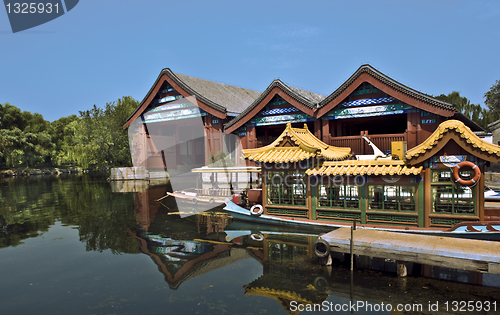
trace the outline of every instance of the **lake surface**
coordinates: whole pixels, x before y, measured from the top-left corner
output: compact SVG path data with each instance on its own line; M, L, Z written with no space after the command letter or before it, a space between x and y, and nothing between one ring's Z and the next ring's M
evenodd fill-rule
M410 264L408 278L397 278L395 261L357 256L356 267L353 273L342 255L335 255L333 267L323 267L313 253L312 246L320 231L298 231L246 224L234 221L219 209L184 218L178 215L175 201L167 198L157 202L166 192L166 184L146 188L145 184L131 189L137 192L120 193L105 178L82 175L62 177L35 177L0 181L0 314L296 314L303 309L305 314L309 308L349 314L353 311L360 314L427 314L439 312L460 313L460 303L472 301L475 314L494 314L500 311L500 276Z

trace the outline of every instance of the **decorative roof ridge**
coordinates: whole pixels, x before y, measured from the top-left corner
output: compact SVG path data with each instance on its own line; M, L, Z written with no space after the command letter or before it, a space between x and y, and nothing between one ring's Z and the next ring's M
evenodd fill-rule
M293 162L305 159L307 158L323 156L325 158L333 160L337 160L346 158L350 156L351 148L339 148L327 145L317 138L307 128L294 128L291 126L291 122L287 122L286 127L279 137L270 144L263 147L251 149L244 149L243 154L247 159L261 162L265 162L269 161L274 162ZM293 156L289 154L283 155L275 155L276 151L286 152L288 147L279 147L280 150L276 150L281 142L285 137L289 137L295 143L296 147L289 147L287 151L299 151L298 148L303 152L299 152Z
M404 166L405 162L402 160L392 160L382 159L378 159L376 160L353 160L331 161L326 161L322 164L325 166L357 166L361 165L372 166L381 166L396 165L400 165Z
M413 148L407 151L405 156L406 160L410 160L433 149L438 143L440 139L444 137L445 134L452 130L456 131L464 141L483 152L485 152L490 155L495 155L500 158L500 146L489 143L483 140L479 137L468 127L462 122L457 120L449 120L440 124L436 129L424 142Z
M317 108L317 103L312 101L301 94L297 91L293 90L296 89L301 91L310 92L301 89L289 86L279 79L274 79L264 92L263 92L256 98L252 104L251 104L243 111L240 114L224 125L226 129L233 125L237 122L252 110L276 87L280 88L283 91L289 96L297 101L302 104L314 110Z
M396 160L379 160L367 160L348 160L346 161L326 161L319 167L307 169L305 173L312 176L329 176L348 175L352 176L361 175L375 176L382 175L417 175L421 173L423 166L418 167L406 165L404 161Z
M291 123L287 121L286 127L279 137L270 144L259 148L249 149L245 149L244 151L249 153L253 153L262 152L271 149L297 149L299 148L312 153L316 152L318 148L314 147L315 146L307 144L300 136L299 137L292 126L291 128ZM278 147L279 143L281 143L285 136L289 136L295 143L298 147Z
M151 87L136 109L128 116L126 121L124 125L124 128L128 127L128 123L133 116L138 112L140 108L142 108L144 104L151 94L156 87L160 79L163 75L167 76L178 84L187 92L192 95L193 95L207 105L223 113L227 113L226 107L216 103L208 99L195 91L191 88L179 78L177 76L170 68L163 68L160 73Z
M340 94L350 85L363 73L367 73L371 75L381 82L386 84L399 91L409 95L413 97L427 102L433 105L445 108L451 110L455 110L455 105L442 101L436 99L431 96L411 88L395 80L384 74L368 64L364 64L359 67L349 78L348 80L344 82L341 86L319 103L318 109L322 107L338 96Z

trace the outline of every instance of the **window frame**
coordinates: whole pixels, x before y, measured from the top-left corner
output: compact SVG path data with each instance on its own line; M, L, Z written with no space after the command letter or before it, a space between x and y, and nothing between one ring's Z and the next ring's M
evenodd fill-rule
M374 212L387 212L410 213L418 213L418 185L412 184L381 184L369 184L367 188L367 211ZM376 186L382 187L383 191L382 196L382 201L378 201L383 205L379 208L371 208L374 202L375 196L372 192L372 186L374 191ZM386 187L394 187L396 188L394 201L386 201ZM411 191L411 196L406 196L402 194L405 187L409 187ZM414 201L412 203L402 202L400 201L406 198L410 198ZM410 205L411 209L405 209L404 206L407 206ZM390 205L392 207L387 207L386 205Z
M307 181L307 176L304 171L296 170L267 170L265 178L266 194L266 206L285 206L307 208L308 206ZM273 184L273 177L278 173L282 173L283 184ZM291 174L299 175L297 179L297 183L292 183L292 185L285 185L288 179ZM302 193L297 194L297 190ZM303 196L298 199L297 196ZM291 192L287 190L291 188ZM270 196L278 196L276 197L272 197Z

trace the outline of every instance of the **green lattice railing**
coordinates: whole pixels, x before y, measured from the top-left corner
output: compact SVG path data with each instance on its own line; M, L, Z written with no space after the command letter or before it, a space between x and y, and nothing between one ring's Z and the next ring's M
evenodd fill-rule
M368 220L373 221L379 221L392 222L397 223L395 222L408 223L418 223L418 217L404 216L384 215L368 214Z
M293 215L307 217L308 210L292 209L286 209L272 208L268 208L267 211L268 214L288 215Z
M355 219L360 220L362 214L356 213L337 212L331 211L324 211L320 210L318 211L317 212L317 216L320 217L330 218L345 219Z
M475 222L474 220L470 220L446 218L431 218L431 225L451 226L453 226L459 223L464 222Z

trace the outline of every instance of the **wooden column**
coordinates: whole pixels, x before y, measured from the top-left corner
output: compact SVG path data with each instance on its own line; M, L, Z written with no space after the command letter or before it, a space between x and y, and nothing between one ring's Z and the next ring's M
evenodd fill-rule
M322 138L321 135L322 130L321 121L319 120L315 120L314 123L314 134L316 138L320 139Z
M267 214L267 196L266 185L265 181L267 174L266 175L266 170L264 166L262 166L261 171L262 176L261 178L262 196L262 204L264 211L264 212L262 213Z
M485 178L484 167L483 165L480 169L482 174L481 175L480 180L477 186L476 192L477 200L479 202L475 203L478 205L477 209L480 221L484 221L485 210L484 209L484 205L485 199L484 201L485 182Z
M426 168L424 174L424 221L425 219L424 226L426 227L430 227L431 220L430 220L429 216L431 213L432 205L431 184L431 175L432 170L430 168Z
M256 131L255 126L248 126L247 129L247 142L248 140L247 148L250 149L256 148L256 140L257 142L256 135Z
M425 225L425 203L424 199L425 193L425 186L423 178L419 183L417 187L417 194L418 202L417 200L418 226L420 227L424 227ZM425 178L425 173L424 176Z
M307 197L306 199L308 211L308 219L311 220L313 219L312 214L312 199L311 186L309 180L306 180L306 193Z
M367 223L367 217L366 212L367 214L368 200L369 199L368 192L368 186L367 179L364 184L360 187L358 188L360 203L360 223L365 224Z
M408 113L407 116L407 148L410 149L414 147L418 144L417 133L419 125L420 119L420 114L421 113L418 112L414 113Z
M329 144L330 138L331 138L330 131L329 120L325 120L321 119L322 129L322 133L321 137L322 141L328 144Z
M211 158L211 147L210 134L210 130L208 122L209 116L204 116L203 118L204 126L205 138L204 136L205 154L205 165L207 165L211 163L210 156Z

